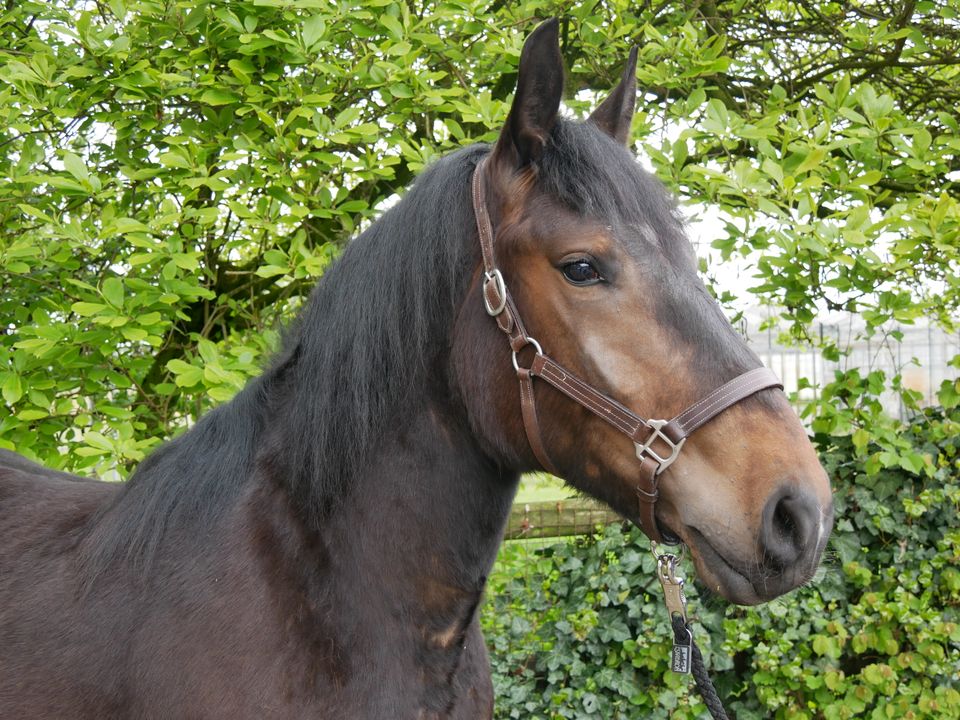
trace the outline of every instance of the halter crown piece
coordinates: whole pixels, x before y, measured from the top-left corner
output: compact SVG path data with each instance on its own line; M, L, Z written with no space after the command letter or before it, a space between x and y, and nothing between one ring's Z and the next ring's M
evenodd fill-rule
M486 205L484 174L485 158L476 167L472 180L472 197L483 260L482 296L485 308L508 338L512 353L513 365L519 380L522 414L527 439L535 456L546 471L558 474L543 444L536 408L533 379L538 377L589 410L629 437L634 443L639 464L637 492L641 530L654 542L665 542L656 522L655 507L659 495L658 476L676 460L688 436L721 412L747 397L767 388L782 388L781 382L771 370L763 367L748 371L721 386L670 420L642 418L620 403L602 393L546 355L538 341L527 333L502 275L495 262L493 230ZM529 367L522 367L517 354L529 345L536 352Z

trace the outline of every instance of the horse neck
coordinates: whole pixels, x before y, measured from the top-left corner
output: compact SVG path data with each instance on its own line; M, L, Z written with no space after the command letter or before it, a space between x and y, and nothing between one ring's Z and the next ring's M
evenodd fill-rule
M501 469L483 455L464 422L443 402L432 402L410 412L385 434L345 495L324 518L319 529L297 531L291 540L289 528L273 528L288 538L287 561L301 563L300 571L313 577L306 585L313 588L315 606L327 614L339 614L338 627L352 637L373 633L367 640L378 645L423 643L440 650L454 648L462 638L473 617L498 548L518 482L518 474ZM288 506L289 513L277 516L280 523L295 523L296 510ZM258 500L251 505L257 513L264 505ZM283 544L273 543L272 553Z

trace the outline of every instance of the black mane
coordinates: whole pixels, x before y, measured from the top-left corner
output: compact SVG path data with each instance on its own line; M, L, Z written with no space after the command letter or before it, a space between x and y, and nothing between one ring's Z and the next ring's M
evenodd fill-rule
M288 484L295 501L315 524L350 484L385 428L401 409L416 406L425 387L446 376L438 361L445 356L456 310L465 293L469 273L480 260L469 187L474 168L488 148L475 145L446 156L424 171L401 201L348 246L336 266L325 274L287 337L275 371L289 388L276 439L284 445L273 449L271 463Z
M112 506L100 515L87 548L88 559L101 568L118 556L148 559L166 530L196 526L201 533L217 521L255 476L284 484L307 523L316 527L353 481L379 436L400 409L418 401L418 391L427 385L427 373L444 372L437 364L445 355L456 310L480 257L468 184L474 168L489 147L477 144L445 156L423 172L399 202L353 241L319 281L303 311L285 335L282 351L263 375L251 381L231 402L208 413L194 428L153 453L138 468ZM633 157L588 123L559 120L538 166L537 186L576 211L628 228L642 222L651 228L661 252L680 264L691 253L673 202L658 181L641 170Z
M286 478L294 500L314 524L354 476L386 419L423 383L424 373L445 345L457 300L462 296L472 257L480 252L469 240L476 233L468 189L470 177L486 146L471 146L444 157L423 172L399 202L352 241L319 281L301 314L285 334L282 351L263 375L254 379L230 402L208 413L188 432L161 447L140 464L114 503L98 517L87 551L87 560L99 571L119 556L140 560L149 559L165 531L191 526L202 530L214 524L257 473L289 474Z

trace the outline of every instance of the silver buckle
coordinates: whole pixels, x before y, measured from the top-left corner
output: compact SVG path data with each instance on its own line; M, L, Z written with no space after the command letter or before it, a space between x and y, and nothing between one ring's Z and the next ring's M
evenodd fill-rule
M652 431L644 443L635 442L636 452L637 457L642 460L645 454L660 464L655 474L659 475L675 461L687 438L683 438L676 444L660 430L670 421L659 419L646 420L646 424ZM665 458L652 449L652 444L659 439L666 443L670 450L670 455Z
M482 289L483 299L485 308L488 314L495 317L502 313L505 307L507 300L507 296L505 282L500 270L495 268L491 271L485 271L485 276ZM496 290L499 300L498 304L492 307L489 302L487 295L487 286L491 281L495 283Z

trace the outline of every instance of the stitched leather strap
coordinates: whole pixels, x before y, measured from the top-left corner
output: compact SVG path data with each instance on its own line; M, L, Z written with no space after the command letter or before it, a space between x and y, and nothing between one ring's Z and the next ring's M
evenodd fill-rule
M535 456L545 470L554 475L559 475L544 447L538 421L534 392L533 377L529 370L521 368L518 372L520 383L521 406L524 424L528 441Z
M535 376L540 377L572 399L598 415L620 431L633 439L641 429L647 427L645 421L620 403L595 389L555 361L545 355L539 354L534 358L530 371Z
M620 403L596 389L543 353L536 340L528 336L495 260L494 236L485 197L485 159L477 165L472 180L472 197L483 261L482 293L486 310L496 321L499 328L508 336L520 385L521 408L526 437L536 459L549 473L558 474L543 443L537 414L533 379L538 377L595 414L629 437L635 444L640 465L636 490L638 498L640 526L652 541L664 542L656 521L655 508L659 493L659 474L675 460L687 436L717 415L746 397L768 388L783 388L774 372L762 367L748 371L721 386L669 421L644 419ZM521 367L517 354L531 345L537 351L529 367Z
M639 481L635 490L638 498L638 506L640 526L644 533L652 540L656 542L665 542L660 532L655 513L656 505L659 495L658 482L659 484L658 473L659 463L649 456L644 455L640 459Z
M589 409L636 442L643 443L652 432L649 422L634 413L620 403L597 390L547 356L539 353L534 359L530 369L532 375L540 377L572 399ZM746 372L721 386L662 426L658 431L674 443L679 443L714 417L746 397L768 388L783 388L777 375L767 368L761 367Z
M783 388L782 383L774 372L763 366L742 374L718 388L673 419L670 423L682 437L686 437L720 413L745 398L755 393L768 388Z

